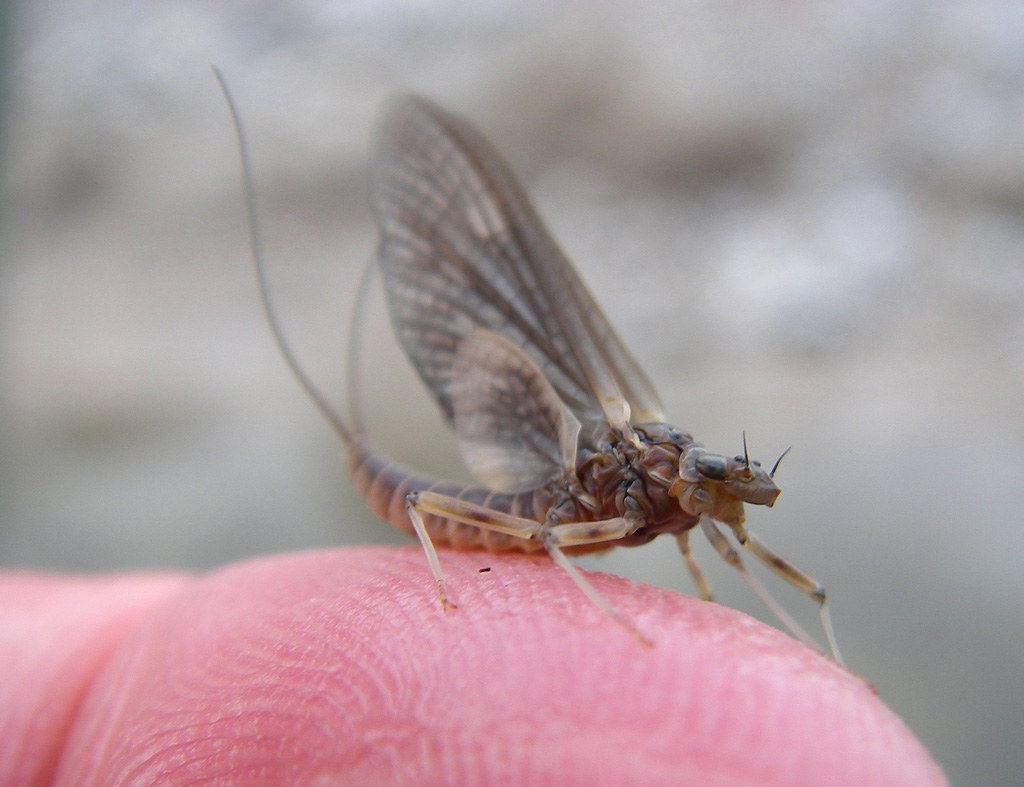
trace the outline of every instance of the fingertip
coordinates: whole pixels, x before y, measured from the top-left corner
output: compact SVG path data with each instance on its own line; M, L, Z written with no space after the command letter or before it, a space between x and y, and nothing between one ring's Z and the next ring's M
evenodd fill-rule
M584 600L566 576L544 559L444 551L440 556L457 609L443 613L420 552L413 548L341 550L279 557L239 564L204 578L142 625L95 683L69 745L59 783L185 782L212 768L231 767L237 778L265 784L322 780L352 783L549 783L931 785L946 783L925 750L862 680L776 631L730 609L604 575L589 575L598 590L654 642L648 649Z

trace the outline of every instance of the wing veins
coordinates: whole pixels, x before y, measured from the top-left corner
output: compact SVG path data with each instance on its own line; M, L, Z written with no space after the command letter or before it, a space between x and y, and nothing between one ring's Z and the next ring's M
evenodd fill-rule
M386 121L374 181L374 204L382 234L381 261L388 272L386 279L393 318L408 355L450 420L450 367L460 339L473 326L501 334L527 354L580 421L592 428L607 422L625 426L624 416L610 402L628 403L646 418L661 413L656 393L609 324L572 265L554 241L501 157L475 129L423 99L409 98L397 104Z

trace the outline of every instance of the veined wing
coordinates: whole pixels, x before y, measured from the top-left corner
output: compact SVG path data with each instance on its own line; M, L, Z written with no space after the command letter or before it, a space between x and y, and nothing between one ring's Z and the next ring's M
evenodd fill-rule
M586 443L605 422L625 430L631 414L634 422L662 420L661 405L651 384L616 335L569 261L556 245L503 160L475 129L424 98L403 97L390 104L381 126L371 182L372 203L381 234L380 262L392 320L401 345L451 423L453 416L451 388L456 355L462 341L477 328L496 333L523 351L583 425L582 437Z
M550 383L532 361L515 345L490 331L475 330L459 344L449 391L453 407L453 422L460 449L467 465L474 475L495 491L518 492L538 487L556 476L574 472L581 423L562 401Z

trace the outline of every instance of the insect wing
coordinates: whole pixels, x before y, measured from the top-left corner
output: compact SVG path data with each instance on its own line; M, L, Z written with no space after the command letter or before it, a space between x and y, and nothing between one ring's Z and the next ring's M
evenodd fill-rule
M502 492L518 492L538 487L555 477L574 469L580 423L533 362L515 345L490 331L476 330L463 340L456 355L450 388L455 432L466 464L477 478L490 488Z
M638 421L661 420L661 407L654 389L611 328L572 266L550 236L500 156L473 128L423 98L405 97L392 102L382 122L371 182L372 202L381 234L380 262L392 320L401 345L450 422L454 418L451 389L456 354L463 339L478 328L497 333L525 353L583 425L588 439L607 422L622 428L632 412Z

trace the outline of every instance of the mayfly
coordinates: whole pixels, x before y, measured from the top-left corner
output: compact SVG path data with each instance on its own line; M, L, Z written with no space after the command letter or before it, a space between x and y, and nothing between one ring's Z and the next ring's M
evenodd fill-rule
M408 96L392 100L384 114L373 159L370 196L380 235L377 259L393 326L403 349L438 404L480 486L440 482L397 466L371 445L358 418L342 419L320 395L292 356L270 303L261 256L248 156L238 114L219 74L239 134L254 255L268 319L290 367L345 442L351 480L376 516L417 537L424 550L443 606L453 607L434 544L494 551L546 552L593 603L643 641L647 639L597 591L566 555L644 544L662 534L673 534L700 598L711 600L711 590L690 552L689 531L699 527L721 558L735 568L795 636L814 647L813 641L745 569L725 530L759 561L816 602L833 658L840 660L823 587L744 528L744 503L772 506L780 492L770 472L744 454L733 456L712 453L685 431L667 424L654 388L607 321L571 263L556 244L501 157L475 128L426 99Z

